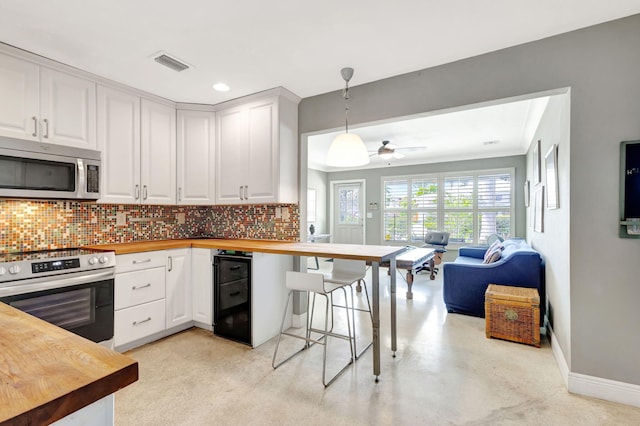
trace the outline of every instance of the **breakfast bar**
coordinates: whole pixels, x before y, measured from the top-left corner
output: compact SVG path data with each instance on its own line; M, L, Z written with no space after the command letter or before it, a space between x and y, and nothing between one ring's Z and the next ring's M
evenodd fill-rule
M321 244L266 240L224 239L195 239L191 240L169 240L153 242L138 242L119 244L113 244L90 246L94 249L113 250L117 254L123 254L183 247L189 247L211 249L231 250L300 256L338 258L356 260L363 260L371 264L372 276L372 306L373 328L373 372L377 382L380 374L380 314L379 310L380 296L379 268L381 264L388 265L390 273L391 315L391 349L395 356L397 347L396 312L396 257L405 251L406 247L373 245L337 244Z

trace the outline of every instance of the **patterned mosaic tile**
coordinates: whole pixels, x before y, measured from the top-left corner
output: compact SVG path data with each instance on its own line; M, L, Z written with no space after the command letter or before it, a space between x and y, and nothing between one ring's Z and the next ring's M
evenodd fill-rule
M297 204L221 206L167 206L99 204L91 202L23 200L0 199L0 253L73 247L88 244L95 244L140 241L156 239L176 239L204 235L226 238L245 238L295 241L299 239L299 209ZM120 227L116 222L118 214L126 216L126 225Z

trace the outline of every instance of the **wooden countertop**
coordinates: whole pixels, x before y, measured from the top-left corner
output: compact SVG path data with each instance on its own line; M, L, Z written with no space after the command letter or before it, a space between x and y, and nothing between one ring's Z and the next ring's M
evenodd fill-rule
M220 249L302 256L335 257L347 259L383 262L405 251L407 247L399 246L365 245L324 243L320 244L316 243L262 240L226 239L186 239L182 240L167 240L116 244L94 245L84 247L92 249L115 251L116 254L124 254L167 249L189 247L215 249Z
M134 360L4 304L0 302L0 424L50 424L138 380L138 363Z

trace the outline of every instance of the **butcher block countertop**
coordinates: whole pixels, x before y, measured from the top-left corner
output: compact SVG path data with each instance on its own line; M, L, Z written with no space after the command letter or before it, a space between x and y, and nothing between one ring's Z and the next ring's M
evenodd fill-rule
M54 422L92 403L101 399L138 380L138 363L134 360L4 304L0 302L0 424L37 425Z
M91 249L115 251L116 254L125 254L185 247L232 250L301 256L338 257L346 259L382 262L405 251L406 247L390 246L343 244L333 244L264 240L226 239L184 239L182 240L165 240L112 244L84 246Z

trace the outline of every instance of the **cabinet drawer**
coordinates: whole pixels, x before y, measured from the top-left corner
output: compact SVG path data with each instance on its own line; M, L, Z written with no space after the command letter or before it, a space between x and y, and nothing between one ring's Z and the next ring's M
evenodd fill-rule
M115 310L126 308L153 301L165 298L165 267L159 267L157 268L121 273L116 274L114 296L114 306Z
M145 252L120 255L116 255L116 273L133 271L166 266L166 253L163 251L152 251L150 252Z
M163 299L148 303L116 311L114 315L114 343L116 347L156 333L165 330L165 319L166 315L165 304L165 300Z

